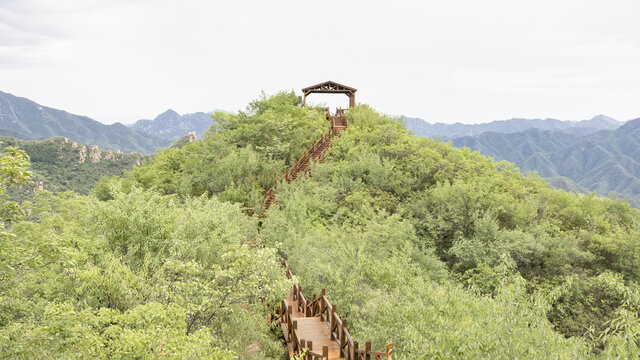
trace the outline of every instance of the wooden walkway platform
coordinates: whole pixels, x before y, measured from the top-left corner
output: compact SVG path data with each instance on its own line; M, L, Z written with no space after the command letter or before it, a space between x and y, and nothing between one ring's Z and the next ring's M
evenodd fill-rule
M290 357L303 353L305 360L328 360L332 359L361 360L373 360L392 359L393 346L389 343L385 352L376 352L371 350L371 343L366 341L364 349L359 349L358 342L353 340L347 328L347 319L339 317L336 311L336 304L331 304L326 297L324 288L318 298L314 293L311 300L307 300L302 293L300 286L294 285L288 297L281 302L278 313L283 333L289 349ZM323 160L331 146L333 139L347 129L349 122L344 110L338 109L335 115L331 115L327 109L326 115L331 125L329 131L321 136L285 174L278 180L265 193L262 200L263 215L276 200L276 188L284 182L289 183L309 173L312 164ZM285 259L283 263L288 279L293 277Z
M329 302L323 289L319 297L314 294L311 301L306 299L298 285L294 285L288 297L281 302L279 313L282 330L289 349L290 356L302 353L306 351L305 360L319 360L342 359L351 360L392 359L393 346L389 343L385 352L371 351L371 342L366 342L364 349L360 349L357 341L353 340L347 328L347 319L339 317L336 311L337 306ZM292 275L285 260L283 264L287 270L287 277Z
M340 347L336 341L331 339L332 337L329 325L318 316L310 317L306 317L297 310L291 314L293 335L294 338L300 339L300 347L308 349L317 356L323 356L323 359L341 359ZM288 345L291 358L299 349L294 349L293 342L289 341ZM289 297L285 302L287 306L297 309L295 305L296 301ZM284 333L290 332L285 321L280 324Z
M317 162L321 162L327 154L332 144L333 139L341 134L348 126L348 118L342 109L337 110L336 115L330 115L327 108L327 119L331 125L328 131L319 138L302 156L299 160L295 163L273 184L271 188L266 191L261 202L264 214L276 200L275 195L277 187L284 182L290 183L308 174L313 164Z

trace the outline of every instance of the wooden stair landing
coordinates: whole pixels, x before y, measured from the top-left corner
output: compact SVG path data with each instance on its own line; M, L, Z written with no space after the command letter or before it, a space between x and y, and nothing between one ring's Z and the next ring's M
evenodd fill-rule
M307 351L304 360L342 359L347 360L392 360L392 345L388 344L385 352L379 352L371 350L371 343L367 341L363 349L359 348L358 342L353 339L346 327L347 319L339 317L336 311L336 304L331 304L326 297L325 289L323 288L319 297L314 294L311 300L307 300L303 294L299 285L293 285L289 295L286 299L282 300L278 312L280 324L291 356ZM287 270L287 277L291 278L291 273L287 263L283 260L283 264Z
M326 356L322 359L336 360L345 358L340 356L341 352L337 342L331 339L331 332L327 323L320 318L320 316L306 317L297 310L297 303L291 295L285 301L287 306L291 305L293 309L291 316L292 320L296 322L295 329L295 337L301 341L304 340L308 347L310 341L313 350L310 351L313 355L322 357L326 346ZM295 352L292 341L288 343L290 357L293 357ZM288 331L286 323L281 323L282 330L285 335Z

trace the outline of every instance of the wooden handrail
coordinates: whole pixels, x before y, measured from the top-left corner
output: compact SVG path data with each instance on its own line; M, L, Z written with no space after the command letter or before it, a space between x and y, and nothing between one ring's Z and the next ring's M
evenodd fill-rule
M319 317L321 321L325 322L330 330L331 340L335 341L339 348L343 358L347 360L365 360L374 359L378 360L385 359L392 360L393 346L390 342L385 352L372 351L370 342L365 342L365 349L359 349L358 342L354 340L347 328L347 319L339 316L336 310L336 304L331 304L327 298L325 288L318 297L314 293L311 301L306 299L299 285L293 285L291 291L291 296L295 301L296 311L303 317ZM285 340L292 344L292 348L295 354L307 349L306 359L326 359L324 348L322 354L316 353L311 344L303 339L297 339L296 335L297 321L291 318L293 310L291 306L287 307L285 301L283 300L280 307L281 322L286 324ZM283 259L282 264L286 271L287 277L291 279L292 275L287 261Z
M316 162L323 159L326 151L313 158L313 154L323 145L328 144L330 140L335 134L334 128L333 126L325 133L308 149L304 153L268 190L264 194L261 200L261 204L264 209L269 199L275 196L275 191L278 186L284 182L290 183L294 174L300 173L303 165L309 160L315 163ZM309 171L308 167L304 172L305 173Z
M290 294L294 304L288 305L286 300L281 301L279 313L285 339L294 353L298 354L306 350L305 360L318 360L329 359L328 346L323 346L322 353L318 353L313 347L313 342L305 339L298 339L296 330L298 323L293 317L293 305L299 317L317 317L329 328L330 340L337 344L342 358L350 360L392 359L393 345L389 342L386 352L376 352L371 350L371 343L366 341L364 350L358 348L358 342L354 340L347 328L347 319L339 316L336 310L336 304L331 304L327 298L325 289L322 289L320 296L313 294L312 299L308 300L304 295L299 285L293 285ZM319 138L264 194L262 200L263 211L266 211L270 202L274 197L277 186L285 181L288 183L297 178L300 172L304 174L309 171L310 166L302 167L311 162L322 161L327 152L332 138L348 127L348 118L345 114L345 110L341 109L337 110L335 116L331 116L327 107L327 118L331 124L330 129ZM286 277L291 280L293 276L285 257L282 261L282 265L286 270ZM335 124L337 120L341 121L339 125ZM324 145L323 151L317 152Z

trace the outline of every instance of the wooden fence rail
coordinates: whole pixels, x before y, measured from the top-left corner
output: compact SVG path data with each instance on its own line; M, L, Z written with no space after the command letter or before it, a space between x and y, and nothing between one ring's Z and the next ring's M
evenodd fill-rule
M311 163L322 161L326 155L326 150L330 144L332 138L336 135L335 129L333 126L325 133L303 154L299 160L295 163L272 185L270 189L265 192L261 201L262 208L266 211L275 197L275 191L279 185L285 182L289 183L297 179L301 175L306 174L310 169Z
M379 352L371 350L371 343L366 341L364 349L360 349L358 342L353 339L347 328L347 319L339 316L337 312L337 305L330 303L326 296L326 292L323 288L319 297L314 294L310 300L305 297L299 285L293 285L289 299L293 299L293 303L282 300L279 310L280 319L285 338L294 354L300 353L307 349L305 359L329 359L329 347L324 345L320 352L316 351L311 340L298 338L298 320L302 318L319 318L321 323L329 329L330 339L338 345L340 357L347 360L392 359L393 344L388 344L385 352ZM283 265L286 269L288 278L292 276L287 262L283 259Z
M359 348L358 342L353 339L347 328L347 319L339 316L337 312L337 305L330 303L326 296L326 290L322 289L320 296L313 295L310 300L305 297L299 285L293 285L289 297L281 302L278 312L283 333L291 354L303 354L305 360L327 360L331 359L360 360L373 360L392 359L393 346L389 343L385 352L378 352L371 350L371 343L367 341L363 349ZM344 110L338 109L335 115L331 115L327 107L326 114L331 125L329 130L318 139L272 186L264 195L261 202L264 214L275 200L275 192L277 187L285 181L289 183L308 173L312 164L323 160L331 146L332 139L337 136L348 127L348 118ZM290 280L293 276L285 258L282 265L286 270L286 275Z

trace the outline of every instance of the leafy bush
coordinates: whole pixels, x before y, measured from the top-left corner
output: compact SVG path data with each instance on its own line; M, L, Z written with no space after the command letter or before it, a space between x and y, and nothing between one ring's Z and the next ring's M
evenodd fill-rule
M273 303L287 292L289 284L285 279L275 249L252 249L248 243L255 234L255 226L241 212L238 206L220 202L215 198L187 198L179 202L175 196L167 196L133 187L126 193L111 188L113 199L105 202L94 198L74 197L66 199L42 195L35 204L26 204L40 221L17 223L3 242L3 252L12 249L14 256L2 259L5 271L1 280L0 305L3 309L0 325L1 353L20 358L154 358L159 357L225 359L240 356L244 358L280 358L282 352L264 320L265 308L262 302ZM256 343L255 349L249 349L246 343Z

